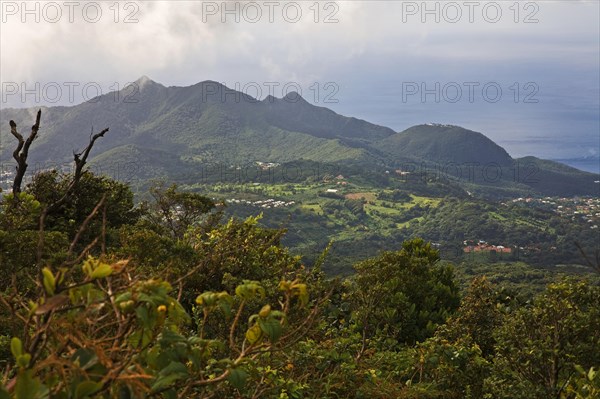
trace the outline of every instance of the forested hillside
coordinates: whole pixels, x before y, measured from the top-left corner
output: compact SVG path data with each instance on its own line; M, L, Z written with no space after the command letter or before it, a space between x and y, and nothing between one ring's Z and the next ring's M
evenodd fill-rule
M310 265L283 244L287 232L260 226L258 212L245 218L226 217L226 202L169 184L153 184L146 201L136 203L129 185L88 171L87 163L96 146L113 132L106 129L92 135L86 148L75 155L73 172L43 171L24 183L30 147L40 128L40 112L30 132L11 121L17 169L10 191L4 192L0 204L0 398L402 398L536 398L595 398L600 396L600 258L583 246L573 263L580 263L581 270L546 275L520 264L485 267L477 261L467 266L442 259L436 245L414 237L354 263L352 276L331 279L323 271L337 260L330 257L331 245L316 253ZM451 223L449 209L460 207L469 220L457 220L445 229L461 239L460 230L473 236L489 234L485 226L496 222L498 239L527 240L506 215L513 214L525 226L541 210L519 209L519 201L505 205L511 210L502 213L474 200L463 205L450 198L442 200L433 196L445 183L433 182L412 192L386 190L343 198L344 211L336 209L339 193L330 191L322 198L334 201L330 208L361 228L366 214L392 213L400 217L414 211L415 233L432 234L434 224ZM530 240L544 239L563 225L551 221ZM276 207L271 202L259 204L263 210ZM437 208L427 216L417 208ZM456 188L456 195L470 196Z

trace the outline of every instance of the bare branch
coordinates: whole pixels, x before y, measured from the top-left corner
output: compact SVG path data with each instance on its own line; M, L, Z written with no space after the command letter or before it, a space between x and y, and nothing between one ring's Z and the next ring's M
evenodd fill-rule
M109 132L109 128L106 128L100 132L92 136L88 145L83 151L77 154L74 154L74 158L76 165L75 176L74 181L76 185L81 175L83 168L85 165L90 152L92 150L93 146L98 138L104 137L105 133Z
M83 173L83 168L85 165L90 152L97 139L104 136L109 130L109 128L106 128L99 133L92 136L88 145L82 152L74 154L75 168L73 179L67 189L63 196L58 200L49 206L45 212L55 209L62 205L68 198L72 191L75 189L79 182Z
M37 113L35 124L32 126L30 135L25 141L23 137L17 130L17 125L12 119L9 123L11 128L11 134L18 139L18 146L13 153L13 157L17 163L15 179L14 178L12 191L15 197L21 192L22 181L28 166L27 161L29 149L32 143L35 139L39 131L41 115L41 109Z
M61 198L53 203L45 207L40 216L39 223L39 235L37 251L37 262L40 263L44 244L44 226L46 217L50 211L56 209L66 202L66 201L77 186L83 173L83 168L87 161L89 154L92 149L94 144L98 138L103 137L110 130L107 128L92 136L88 145L82 152L73 154L76 167L73 179L65 192ZM98 211L98 207L93 211L93 215ZM38 122L39 120L40 113L38 113ZM101 201L102 203L104 200L104 196ZM76 240L80 234L79 231ZM87 224L87 218L85 224Z

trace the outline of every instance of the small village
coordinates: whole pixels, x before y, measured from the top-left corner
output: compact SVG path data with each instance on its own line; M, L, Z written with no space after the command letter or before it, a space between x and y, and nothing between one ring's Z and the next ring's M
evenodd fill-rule
M464 244L463 252L467 253L480 252L485 252L508 253L508 254L512 253L512 248L507 246L490 244L483 240L466 240L462 243Z
M232 204L237 204L250 206L263 208L267 209L272 208L288 207L294 205L296 201L285 201L277 200L270 198L265 200L251 201L243 199L234 199L233 198L225 201Z
M14 173L10 171L8 171L0 170L0 186L3 190L9 186L12 182L12 180L14 177Z
M268 162L256 161L256 165L262 170L267 170L272 169L279 166L281 165L278 163L272 162Z
M550 197L538 198L527 197L529 198L519 198L512 200L512 203L521 203L533 206L537 206L554 211L562 217L571 219L573 221L581 220L589 225L590 229L598 229L600 224L600 198L596 197L582 198L554 198Z

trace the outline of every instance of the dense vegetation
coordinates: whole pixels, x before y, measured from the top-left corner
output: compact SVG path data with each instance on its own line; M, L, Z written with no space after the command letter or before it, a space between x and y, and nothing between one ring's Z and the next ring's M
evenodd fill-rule
M201 194L180 190L175 186L154 186L149 200L135 206L129 186L83 170L87 154L75 156L79 167L71 174L45 172L37 175L22 191L18 186L0 202L0 369L0 398L47 398L508 398L594 398L600 396L600 287L596 280L577 277L559 277L538 292L519 291L519 286L506 287L493 278L487 278L472 264L473 278L441 258L438 250L420 238L412 239L355 264L353 276L343 279L328 278L323 271L330 246L320 253L309 268L282 243L285 231L260 227L257 217L225 219L223 205ZM372 210L358 198L342 204L357 220ZM422 197L389 192L381 200L415 201ZM589 269L600 273L599 264L589 259ZM470 279L467 289L460 289L463 279Z
M324 271L330 275L348 275L353 273L353 264L372 256L383 250L399 247L403 241L414 238L421 238L436 244L442 258L459 263L521 261L552 272L581 263L583 259L574 243L579 243L587 252L594 253L600 241L600 229L591 228L600 222L600 202L597 197L588 197L578 200L554 197L550 199L539 197L531 202L482 198L468 193L452 181L440 178L405 177L394 174L371 175L359 168L343 168L306 162L272 168L268 173L275 177L283 175L281 169L285 167L307 171L301 179L289 182L279 180L256 182L233 179L222 181L207 181L180 185L183 189L203 194L227 204L224 213L229 216L243 218L262 213L262 224L267 227L288 229L282 243L304 256L303 260L310 264L329 242L334 241ZM480 240L512 248L510 253L465 254L463 242ZM595 210L590 207L588 217L575 209L587 198L594 201ZM264 203L269 200L284 202L285 206L274 207ZM556 212L563 206L572 208L568 214Z

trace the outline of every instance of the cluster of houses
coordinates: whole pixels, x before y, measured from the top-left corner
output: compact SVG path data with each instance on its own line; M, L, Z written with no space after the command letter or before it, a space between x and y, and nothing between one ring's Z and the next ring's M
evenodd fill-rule
M473 241L466 240L462 243L464 244L463 252L467 253L480 252L485 252L508 253L512 253L512 248L500 245L496 245L490 244L483 240Z
M600 224L600 198L558 198L546 197L544 198L518 198L511 201L515 203L521 202L533 205L539 205L551 208L558 214L563 217L569 218L574 221L580 220L588 224L591 229L598 229Z
M336 185L346 186L348 183L345 177L341 174L338 175L334 177L331 175L327 175L323 177L323 183L331 183L335 182Z
M14 172L10 171L5 171L0 169L0 188L3 192L4 194L7 193L12 185L14 178ZM0 192L0 196L2 195Z
M402 169L398 169L394 170L394 173L400 176L406 176L410 175L411 172L407 171L403 171ZM385 174L389 175L391 171L387 170L386 169Z
M275 208L286 207L294 205L296 201L284 201L272 199L254 201L250 201L243 199L228 199L227 202L235 204L240 204L264 208Z
M335 182L337 186L347 186L348 183L343 175L340 174L332 178L331 176L326 176L323 178L323 182L326 183L331 183ZM325 188L325 193L334 194L338 193L339 192L339 188L327 188L326 190Z
M0 180L4 181L10 179L12 179L14 176L14 172L6 170L6 171L0 169Z
M268 170L276 167L280 165L279 163L269 162L256 161L257 166L261 169L264 170Z

